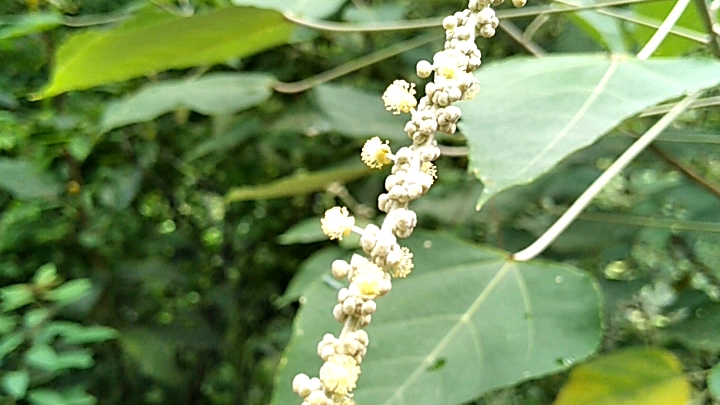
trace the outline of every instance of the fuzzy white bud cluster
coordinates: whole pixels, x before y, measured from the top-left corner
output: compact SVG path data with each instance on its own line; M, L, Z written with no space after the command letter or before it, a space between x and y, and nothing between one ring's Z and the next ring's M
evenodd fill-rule
M301 405L344 405L352 403L352 394L360 373L360 366L367 351L369 337L363 329L370 323L377 308L376 299L388 293L392 287L392 278L406 277L414 267L412 254L408 248L400 246L397 240L409 237L417 224L417 216L409 207L409 203L427 193L437 177L437 170L433 162L441 155L434 136L437 131L449 134L455 133L462 111L452 104L458 101L471 99L479 92L479 84L472 72L481 65L481 54L475 43L477 36L493 37L499 21L490 5L499 5L504 0L470 0L467 9L445 18L442 23L446 33L445 49L435 54L432 63L423 59L415 66L419 78L428 78L433 75L433 80L425 85L425 95L418 101L415 97L415 85L402 80L396 80L387 88L382 98L387 110L394 114L409 113L410 117L404 129L412 142L412 146L400 148L394 155L389 144L376 137L366 141L361 154L362 161L371 168L378 169L392 163L391 173L385 180L385 192L378 197L378 208L387 214L381 226L370 224L363 229L355 226L354 219L345 208L335 207L328 210L321 222L323 232L331 239L341 239L352 231L361 235L360 246L367 257L355 254L350 261L337 260L332 263L332 275L338 280L348 280L348 287L340 289L332 312L335 319L344 325L339 337L327 333L318 346L318 354L324 362L318 378L311 378L304 374L297 375L293 382L293 389L304 401ZM525 0L512 0L516 7L524 5Z

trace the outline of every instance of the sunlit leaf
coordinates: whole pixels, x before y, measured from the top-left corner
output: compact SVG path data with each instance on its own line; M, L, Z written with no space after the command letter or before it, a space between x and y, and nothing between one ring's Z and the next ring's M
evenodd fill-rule
M212 73L197 79L169 80L150 84L118 101L111 103L105 112L102 122L102 128L106 131L110 129L134 123L151 121L163 114L183 108L208 115L218 115L231 114L255 106L270 97L275 79L272 75L260 73Z
M370 344L354 399L358 403L377 404L448 405L466 402L490 390L561 370L592 353L600 341L600 304L596 284L584 273L569 266L544 262L520 263L509 261L507 252L465 243L444 235L417 232L406 244L414 254L415 270L405 279L395 280L392 292L378 300L378 309L369 328ZM284 367L278 374L272 403L276 405L298 402L291 389L292 378L299 372L315 375L321 364L316 352L317 343L327 331L339 332L341 326L329 315L337 299L337 290L324 282L311 282L302 293L304 300L294 325L294 336L284 355Z
M720 62L707 59L656 59L641 61L629 56L585 55L565 55L540 58L515 58L485 66L477 76L482 86L481 92L473 101L462 103L463 117L460 124L470 146L471 170L486 185L478 204L478 208L502 190L533 181L570 154L591 144L625 119L650 106L685 93L714 86L720 81Z
M48 389L39 388L30 391L27 398L31 405L69 405L62 395L56 391Z
M561 390L554 404L559 405L654 405L658 404L669 405L684 405L688 403L690 394L690 385L683 373L681 362L671 353L660 348L646 347L625 349L602 356L577 366L571 371L569 380Z
M57 196L62 190L62 186L49 174L40 172L29 162L23 159L7 158L2 157L0 160L0 188L10 192L15 197L22 200L34 198L49 198Z
M707 383L708 389L710 393L715 400L720 400L720 362L713 367L707 377Z
M267 8L277 10L281 12L291 12L305 17L322 18L327 17L336 12L347 0L231 0L234 5L241 6L253 6Z
M45 299L56 302L60 305L67 305L83 298L89 293L92 287L92 283L87 279L77 279L68 281L54 289L47 292L43 295Z
M25 359L32 367L46 371L53 372L57 370L58 366L58 357L56 351L50 346L46 344L33 344L25 353Z
M125 80L166 70L221 63L233 58L245 57L287 42L294 27L276 11L244 7L230 7L188 17L181 17L152 7L112 29L88 30L72 36L58 49L50 83L37 94L38 98L49 97L68 91L85 89L104 84Z
M363 165L359 164L353 164L331 169L307 173L305 172L289 176L264 185L239 187L231 189L225 196L226 202L234 202L250 200L282 198L298 195L308 194L314 192L323 190L329 185L334 182L349 182L366 176L370 174L370 169Z

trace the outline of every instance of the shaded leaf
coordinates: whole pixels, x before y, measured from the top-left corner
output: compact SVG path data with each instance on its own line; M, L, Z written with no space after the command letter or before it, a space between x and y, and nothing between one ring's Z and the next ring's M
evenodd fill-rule
M14 332L12 333L3 335L0 339L0 360L1 360L20 346L24 341L24 336L22 332Z
M667 328L658 331L658 336L674 342L678 342L691 349L702 351L716 351L720 350L720 339L717 338L720 333L720 303L713 301L703 293L697 292L683 295L676 306L679 308L685 308L689 315L688 317L680 322L674 323Z
M13 331L17 326L17 321L15 316L0 315L0 335L4 335L9 333Z
M314 253L302 263L295 277L293 277L284 294L276 301L276 305L280 306L284 306L299 299L310 287L314 283L323 283L323 276L333 277L330 274L332 262L336 259L347 259L348 252L334 246L326 248Z
M118 331L112 328L104 326L82 326L78 324L71 324L72 326L59 331L59 335L63 337L63 342L67 344L85 344L101 342L117 338L119 335Z
M259 131L262 127L260 121L256 119L244 119L232 128L220 134L207 139L191 149L184 155L183 160L190 161L218 152L225 152L237 146L241 143L246 140Z
M502 190L533 181L570 154L591 144L625 119L652 105L687 92L711 87L720 82L720 62L707 59L655 59L641 62L630 56L582 55L569 55L540 58L515 58L487 66L477 75L483 88L479 96L471 102L462 103L463 118L460 124L470 146L471 170L486 185L477 208Z
M37 328L41 324L51 317L51 312L49 308L45 307L38 307L40 308L35 308L28 311L24 314L24 324L27 328L32 329Z
M114 29L89 30L71 37L58 49L50 83L35 96L39 98L49 97L68 91L85 89L104 84L125 80L166 70L221 63L233 58L245 57L288 42L294 27L276 11L242 7L230 7L188 17L180 17L155 8L149 8Z
M29 162L23 159L5 158L0 158L0 188L4 189L9 192L15 197L22 200L34 198L49 198L57 196L62 190L62 186L49 174L40 172Z
M232 3L237 6L253 6L272 9L282 12L291 12L301 16L317 18L324 18L329 16L336 12L347 0L232 0Z
M62 14L51 12L39 12L37 13L31 13L13 17L7 17L0 20L0 40L14 38L42 32L55 28L63 24L63 18Z
M326 116L330 125L328 129L345 135L362 137L373 136L379 136L384 139L408 140L407 135L403 129L408 119L406 115L394 115L385 109L381 94L375 94L348 86L328 84L324 84L316 87L314 91L318 106Z
M221 115L230 114L250 108L268 99L272 93L272 87L276 80L273 76L261 73L211 73L197 79L170 80L146 85L138 91L110 104L106 110L101 125L104 131L134 123L151 121L163 114L180 109L186 109L207 115Z
M314 172L304 172L289 176L264 185L238 187L229 190L225 197L226 202L234 202L250 200L282 198L298 195L308 194L314 192L323 190L329 185L334 182L349 182L369 175L371 171L366 166L359 164L351 164L336 168L323 170Z
M582 30L596 42L613 53L620 53L629 51L625 45L622 26L620 21L614 18L600 14L594 11L582 11L568 15L570 19ZM595 2L578 2L574 4L592 4Z
M653 405L657 404L670 405L685 405L690 399L690 385L683 373L681 362L670 352L659 348L645 347L625 349L602 356L577 366L571 371L569 380L559 393L554 405Z
M507 260L508 253L463 242L441 234L416 232L406 243L415 256L416 267L408 278L395 281L391 294L378 300L379 309L367 330L371 342L354 398L355 402L380 405L401 404L425 405L436 404L448 405L466 402L490 390L561 370L592 353L600 341L600 303L596 285L586 274L572 267L548 262L518 263ZM290 388L293 377L300 372L315 374L322 363L316 352L316 344L326 332L340 330L340 326L328 313L337 301L335 289L323 283L313 282L302 293L305 299L294 323L294 336L284 355L272 403L276 405L298 401Z
M716 400L720 400L720 362L713 367L707 377L707 383L708 389L712 397Z
M143 177L143 172L141 168L133 167L122 167L124 168L113 169L107 173L108 180L101 190L99 197L100 202L105 206L118 210L123 210L129 207L140 189Z
M175 345L168 344L161 334L147 328L134 328L122 330L120 341L124 353L136 363L140 372L145 375L165 384L174 385L180 384L183 380L181 371L178 367L175 361Z
M57 370L70 369L86 369L93 366L94 362L91 349L78 349L76 350L69 350L58 353L57 360Z
M20 370L16 371L10 371L5 373L2 377L2 386L5 392L15 399L23 399L26 393L29 383L29 372L26 370Z
M327 240L327 236L322 231L320 224L321 217L313 217L311 218L307 218L290 227L290 228L282 234L278 236L278 243L285 245L299 244L312 243Z
M92 395L88 394L82 387L76 387L71 389L63 391L62 395L67 405L94 405L97 403L97 399Z

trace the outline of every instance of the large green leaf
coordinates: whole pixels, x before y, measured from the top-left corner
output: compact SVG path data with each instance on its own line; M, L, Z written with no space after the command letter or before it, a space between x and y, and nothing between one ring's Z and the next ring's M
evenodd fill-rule
M629 56L598 55L552 56L540 59L523 57L492 64L479 70L478 77L483 87L477 98L462 105L463 118L460 124L470 146L471 170L486 185L477 208L498 193L513 186L530 183L570 154L591 144L622 121L650 106L685 93L714 86L720 81L720 62L706 59L657 59L641 61Z
M102 122L103 131L129 124L150 121L163 114L183 108L207 115L220 115L231 114L254 106L268 99L272 93L272 87L276 80L273 76L261 73L212 73L195 80L191 79L171 80L150 84L138 91L110 104L105 112Z
M466 402L492 389L561 370L594 351L600 339L600 299L596 284L584 273L572 267L548 262L519 263L508 260L508 253L491 248L469 244L442 234L417 232L406 244L414 254L415 268L409 278L396 281L390 294L378 300L379 308L369 328L370 346L362 365L362 373L355 396L356 403L380 405L400 404L425 405L448 405ZM316 344L327 331L337 333L341 327L332 317L331 310L336 301L336 291L319 277L315 283L305 283L301 309L295 321L293 339L286 350L276 382L272 404L276 405L300 402L291 389L292 379L299 371L316 376L321 363L316 353Z
M232 0L232 3L238 6L254 6L278 10L281 12L291 12L302 16L316 18L324 18L329 16L336 12L347 0Z
M63 23L63 15L55 12L37 12L11 17L7 17L0 19L0 40L9 39L46 31L55 28Z
M688 403L690 395L690 385L683 373L681 362L670 352L659 348L646 347L626 349L603 356L581 365L572 370L568 383L561 390L554 405L653 405L657 404L670 405L684 405Z
M86 31L71 37L60 47L57 53L50 83L37 94L39 98L53 96L67 91L85 89L95 86L129 79L165 70L221 63L233 58L248 56L289 41L294 27L276 11L245 7L230 7L188 17L182 17L154 9L146 10L114 29Z

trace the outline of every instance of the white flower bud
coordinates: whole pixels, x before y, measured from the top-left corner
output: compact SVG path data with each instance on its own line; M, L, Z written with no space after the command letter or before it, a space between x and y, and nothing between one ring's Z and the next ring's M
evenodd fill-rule
M342 323L343 322L347 319L347 314L344 313L343 310L342 304L336 304L333 308L333 316L337 321Z
M349 356L354 356L360 348L360 345L355 338L351 339L347 337L342 343L342 354L345 354ZM363 304L363 309L367 303L375 301L369 301Z
M311 378L308 384L308 388L312 391L318 391L322 389L322 384L319 378L315 377Z
M356 340L360 343L365 347L367 347L369 343L369 337L366 331L360 329L355 332Z
M448 97L451 102L455 102L461 99L462 95L462 93L460 89L456 87L452 87L448 89Z
M341 288L338 292L338 302L341 303L348 299L351 295L350 290L349 292L348 288Z
M381 211L386 212L386 213L390 211L390 206L391 208L393 203L390 198L389 194L385 193L378 195L378 207Z
M407 186L408 196L411 200L414 200L420 197L423 193L423 189L421 185L417 183L414 183Z
M513 6L517 8L523 7L526 3L526 0L512 0Z
M361 308L361 313L364 315L370 315L374 314L377 308L377 306L376 302L371 300L372 301L368 301L364 302Z
M495 29L490 25L483 25L479 32L480 35L485 38L489 38L493 37L495 33Z
M492 20L492 19L496 14L494 9L490 8L484 8L477 13L477 20L479 25L483 25L490 24Z
M347 277L349 272L351 268L350 264L343 260L335 260L332 264L332 276L338 280L341 280Z
M302 373L295 376L292 383L293 391L303 398L307 397L311 391L308 387L310 382L310 378L306 374Z
M351 298L345 300L342 304L342 309L345 314L350 315L354 314L356 309L356 301L355 299L351 297Z
M424 60L421 60L417 63L416 68L416 72L418 76L418 77L423 78L423 79L428 77L432 74L433 70L433 66L428 61Z
M311 405L329 405L333 402L325 395L324 391L318 390L310 393L306 399L307 402Z
M321 359L325 361L331 356L335 354L336 354L336 350L334 346L332 345L324 345L318 352L318 354Z
M457 19L451 16L450 16L443 18L442 25L445 30L450 30L454 29L457 25Z

